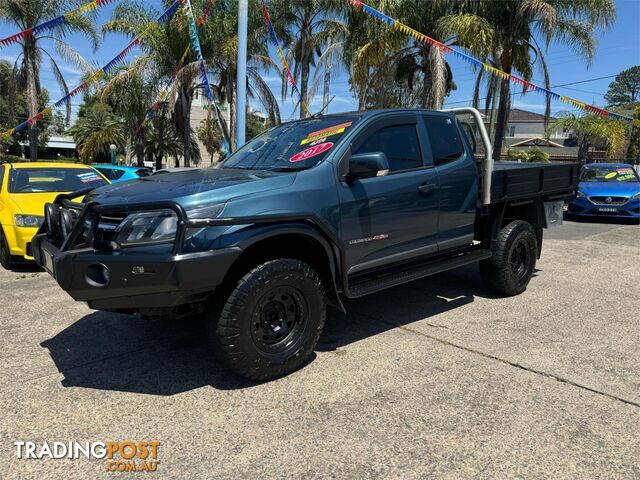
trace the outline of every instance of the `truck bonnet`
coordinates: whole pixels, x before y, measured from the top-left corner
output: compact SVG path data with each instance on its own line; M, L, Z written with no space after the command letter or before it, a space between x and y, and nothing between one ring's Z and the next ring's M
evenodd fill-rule
M283 173L263 171L209 168L207 169L196 169L160 175L156 175L135 180L112 185L95 190L85 197L85 202L94 201L104 205L111 205L133 203L149 203L165 201L176 201L186 208L194 204L214 203L225 202L233 198L286 187L292 184L296 175L291 173Z

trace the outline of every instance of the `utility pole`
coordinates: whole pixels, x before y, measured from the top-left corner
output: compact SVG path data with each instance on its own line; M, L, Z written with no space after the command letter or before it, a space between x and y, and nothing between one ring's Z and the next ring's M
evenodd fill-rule
M236 113L236 149L241 147L245 144L246 124L247 90L247 47L248 13L248 0L239 0L238 11L238 47L237 72Z

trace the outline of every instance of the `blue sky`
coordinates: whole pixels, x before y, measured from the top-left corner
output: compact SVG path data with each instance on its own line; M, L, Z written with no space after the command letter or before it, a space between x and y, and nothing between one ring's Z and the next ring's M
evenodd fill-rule
M640 0L617 0L618 15L616 23L608 31L599 33L597 53L591 65L562 45L552 44L546 52L553 86L614 75L627 68L640 64ZM129 41L121 35L108 34L97 51L93 52L87 40L79 36L71 36L68 41L93 64L101 67L125 47ZM469 65L448 55L458 89L446 101L446 106L462 106L470 104L475 73ZM559 94L573 97L583 102L601 106L605 103L603 98L612 77L573 86L554 88ZM331 95L336 96L330 107L331 112L349 111L357 108L357 103L349 89L347 73L343 72L333 78ZM533 92L523 96L514 97L514 106L537 112L544 112L544 97ZM51 100L55 101L63 95L55 81L48 62L44 62L41 74L42 85L50 91ZM70 88L78 85L81 73L75 66L61 61L60 65ZM264 77L279 99L280 81L275 72L265 72ZM15 46L0 48L0 57L14 62L20 50ZM110 18L116 5L110 5L98 11L98 26ZM295 101L290 98L281 103L282 119L291 117ZM0 39L15 33L16 28L0 21ZM316 111L321 109L321 98L316 98L311 102L310 111ZM568 105L557 102L553 104L553 112L568 110ZM82 98L75 98L71 109L76 113ZM542 86L542 75L539 70L533 77ZM152 0L147 3L160 7L160 0ZM277 57L272 50L272 58L277 61Z

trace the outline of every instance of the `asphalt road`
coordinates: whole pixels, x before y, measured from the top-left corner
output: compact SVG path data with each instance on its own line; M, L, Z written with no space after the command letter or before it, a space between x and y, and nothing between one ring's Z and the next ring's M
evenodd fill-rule
M640 227L632 226L569 223L549 233L537 273L526 293L516 298L495 298L483 288L475 268L459 269L348 304L349 315L331 314L315 357L306 367L284 379L266 384L250 384L221 369L204 343L200 324L165 321L147 323L132 317L96 312L74 302L43 272L0 272L0 478L297 478L640 478ZM105 460L50 460L17 459L13 441L160 441L157 474L107 473Z

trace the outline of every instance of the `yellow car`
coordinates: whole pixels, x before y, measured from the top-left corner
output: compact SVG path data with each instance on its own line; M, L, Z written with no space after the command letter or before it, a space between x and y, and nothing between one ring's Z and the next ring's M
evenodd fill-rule
M31 241L44 219L44 205L52 201L61 193L68 193L91 187L99 187L110 183L99 172L83 164L51 163L40 162L38 163L8 163L0 164L0 264L7 269L12 268L16 263L33 260L31 248Z

